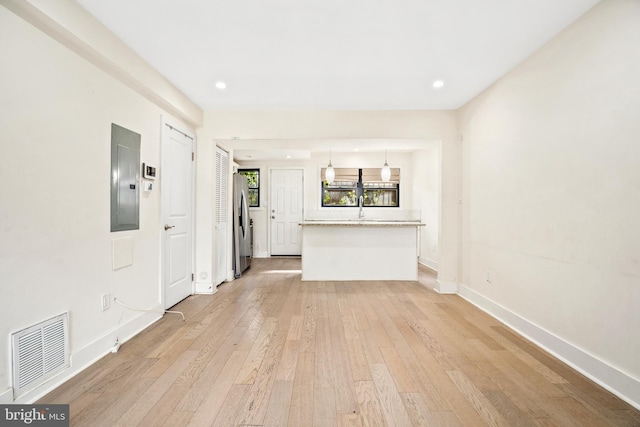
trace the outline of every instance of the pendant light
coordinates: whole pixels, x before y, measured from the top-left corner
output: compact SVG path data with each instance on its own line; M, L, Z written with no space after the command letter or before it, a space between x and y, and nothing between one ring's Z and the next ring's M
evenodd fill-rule
M385 150L385 161L384 165L381 170L381 177L384 182L389 182L389 181L391 177L391 171L389 166L387 162L387 150Z
M335 171L332 165L331 160L331 150L330 153L330 158L329 163L326 169L325 174L326 180L328 184L332 184L335 178Z

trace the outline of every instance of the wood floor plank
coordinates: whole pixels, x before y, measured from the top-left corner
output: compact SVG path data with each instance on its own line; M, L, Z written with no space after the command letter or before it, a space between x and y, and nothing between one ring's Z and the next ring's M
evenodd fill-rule
M192 411L173 411L163 424L158 424L164 427L182 427L190 425L190 421L194 414Z
M471 404L487 425L492 426L507 426L508 422L501 415L492 404L484 395L469 379L462 371L449 371L448 374L456 386Z
M233 357L243 357L235 362L243 363L248 352L243 353L237 350L237 344L246 332L247 327L235 327L231 334L227 338L222 346L208 362L195 381L189 383L189 389L179 406L180 410L196 411L209 392L214 383L217 381L228 360ZM176 381L176 385L184 384L182 376ZM234 372L236 376L239 369Z
M301 333L299 352L315 352L316 332L317 310L317 287L309 283L307 286L307 296L304 303L303 326Z
M296 373L293 385L291 406L290 407L288 425L292 427L312 425L313 421L314 407L314 401L313 397L314 387L315 369L314 354L307 352L300 352L298 356L298 361L296 365Z
M166 419L171 416L177 406L189 389L189 387L183 386L171 386L162 397L149 411L146 416L142 419L138 425L141 427L154 427L163 424Z
M370 427L386 426L386 421L382 409L381 404L376 391L375 386L373 381L356 381L355 385L361 421L363 426Z
M269 425L306 426L488 426L492 425L564 427L579 426L640 426L640 412L458 296L439 294L431 290L435 284L434 273L420 266L418 281L391 281L301 282L299 258L254 259L251 268L236 280L220 285L214 295L191 296L173 307L184 312L186 321L175 315L166 315L129 341L41 399L39 403L70 403L71 425L96 427L120 425L211 426Z
M449 385L447 382L449 379L436 361L435 356L429 352L422 342L415 330L402 318L394 318L394 322L410 347L410 352L405 351L401 356L417 380L417 385L420 389L425 397L425 401L430 410L435 411L446 411L451 410L449 402L443 395L442 388Z
M300 344L300 340L291 340L287 339L285 343L280 362L278 367L277 378L278 381L292 381L295 376Z
M235 383L238 384L253 384L257 375L260 366L263 362L265 354L268 350L271 339L276 329L277 323L277 319L273 318L268 318L265 321L258 336L257 336L243 367L238 374Z
M144 392L156 379L151 378L142 378L124 391L118 393L111 391L101 393L99 399L97 399L83 411L73 417L73 426L106 426L113 425L130 406L132 401L138 395Z
M435 303L436 307L445 312L451 319L464 328L475 338L479 340L489 348L492 350L502 350L503 348L501 345L475 325L465 318L465 316L457 310L457 309L446 303Z
M548 414L538 403L537 398L539 397L534 385L512 368L508 363L503 360L502 356L507 350L492 351L487 348L481 343L471 340L470 344L474 346L479 356L477 360L480 369L493 379L501 391L503 391L527 416L537 419L543 419L548 418Z
M334 387L319 387L315 386L313 395L314 399L313 426L336 427L338 423L337 421L338 415L336 409L336 397Z
M343 326L345 337L348 340L358 339L359 338L356 326L355 319L352 313L350 311L348 314L341 316L341 319Z
M300 315L292 315L287 336L287 340L295 340L299 341L301 339L304 316Z
M385 364L372 364L371 367L374 383L381 406L382 411L389 426L407 426L411 425L411 421L396 387L390 372Z
M362 423L359 416L355 413L351 413L343 414L345 413L340 413L337 420L338 422L338 427L362 427Z
M195 420L195 416L191 421L190 424L194 427L205 425L209 425L217 427L239 426L243 417L243 411L245 404L251 393L251 384L233 384L226 395L224 401L219 410L212 424L201 424Z
M70 413L69 416L73 418L77 418L82 411L88 407L93 404L93 402L101 396L101 393L86 393L80 395L69 403L70 408L69 409Z
M518 408L504 392L500 391L484 391L483 394L492 405L502 416L506 420L508 425L522 427L533 427L534 423L528 419L525 413Z
M198 405L193 405L187 394L178 407L179 410L187 410L188 407L194 414L190 420L191 424L195 426L202 425L211 425L218 415L223 404L229 393L234 381L248 356L248 352L242 352L238 351L233 353L224 366L220 373L211 386L206 397L200 400Z
M417 392L418 388L413 379L413 375L411 375L395 347L385 347L380 349L384 358L386 365L391 373L391 375L394 379L396 386L399 392Z
M320 317L317 319L316 330L316 352L317 356L315 359L315 376L314 383L317 388L323 388L334 387L335 383L335 370L332 364L332 354L330 332L329 317Z
M246 400L245 406L241 417L238 421L242 424L247 425L262 425L266 413L271 392L276 379L278 362L280 360L286 338L286 331L275 330L271 339L268 350L260 367L255 377L255 380L250 389L250 393Z
M92 426L96 420L115 421L127 410L132 403L133 398L146 391L150 385L157 380L154 378L144 378L140 375L153 363L154 359L144 359L136 366L131 364L131 362L123 363L121 370L115 368L107 374L114 379L101 384L97 384L92 388L93 392L99 394L99 397L90 405L73 418L74 425L85 426Z
M283 427L288 425L289 413L290 408L293 388L293 381L275 381L270 397L264 421L265 426Z
M128 410L123 413L117 422L124 423L130 423L135 424L141 421L147 414L150 410L162 397L176 380L182 372L194 359L197 356L198 352L194 350L190 350L183 353L158 379L149 386L145 392L140 395L133 405L130 406Z
M430 411L424 401L421 393L400 393L402 399L413 426L423 426L427 427L432 426L437 426L456 427L461 426L461 423L452 411Z
M371 372L369 366L363 342L359 339L353 339L347 340L347 348L351 370L353 381L365 381L372 380Z
M334 377L333 383L336 396L336 409L338 413L353 413L356 409L356 403L354 383L348 352L345 334L338 307L338 302L336 294L330 294L328 300L330 307L330 316L329 320L330 336L330 360Z

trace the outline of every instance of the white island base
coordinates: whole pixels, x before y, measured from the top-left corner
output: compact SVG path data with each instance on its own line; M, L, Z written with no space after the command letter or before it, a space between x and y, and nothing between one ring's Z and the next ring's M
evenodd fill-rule
M418 227L422 225L416 222L350 222L306 221L302 224L302 280L307 281L400 280L418 280Z

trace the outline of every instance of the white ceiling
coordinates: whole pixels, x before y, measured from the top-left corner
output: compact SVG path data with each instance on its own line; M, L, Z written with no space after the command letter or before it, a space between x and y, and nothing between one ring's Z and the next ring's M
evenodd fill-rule
M380 109L456 109L490 85L599 1L596 0L270 0L76 0L203 109ZM215 88L216 81L225 81L228 87L222 91ZM445 81L442 88L434 89L431 84L437 79Z

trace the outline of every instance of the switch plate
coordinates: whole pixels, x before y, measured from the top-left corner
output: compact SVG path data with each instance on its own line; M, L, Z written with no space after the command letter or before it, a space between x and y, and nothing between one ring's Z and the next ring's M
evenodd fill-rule
M103 294L101 297L101 301L102 311L105 311L109 309L110 307L110 296L107 292L107 294Z

